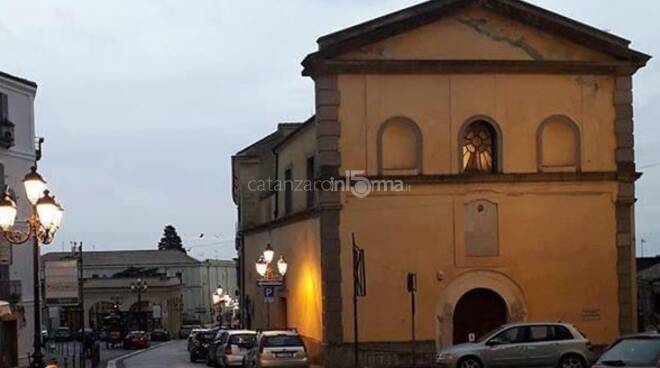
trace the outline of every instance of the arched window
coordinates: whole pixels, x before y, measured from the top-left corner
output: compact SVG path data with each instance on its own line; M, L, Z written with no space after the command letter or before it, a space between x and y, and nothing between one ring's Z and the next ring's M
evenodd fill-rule
M560 115L555 115L544 120L539 127L537 132L538 160L539 171L544 172L571 171L578 171L580 168L580 132L578 127L570 118Z
M378 146L378 164L379 174L401 175L414 174L420 173L422 169L422 137L421 132L418 127L412 120L406 118L399 117L390 119L383 124L379 130L377 146Z
M478 119L471 122L462 129L461 142L461 168L463 172L471 173L475 172L490 173L497 172L498 168L498 138L496 129L487 120Z

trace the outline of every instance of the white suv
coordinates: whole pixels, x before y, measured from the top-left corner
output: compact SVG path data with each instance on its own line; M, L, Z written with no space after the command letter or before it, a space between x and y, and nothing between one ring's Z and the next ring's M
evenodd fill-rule
M303 342L299 334L293 330L270 330L257 332L257 343L255 347L249 351L245 358L245 366L250 368L289 367L309 367L307 351Z
M503 326L484 336L476 342L461 344L442 350L438 355L436 361L438 368L484 368L499 367L516 368L537 367L580 368L588 368L592 360L591 344L574 326L564 323L518 323Z

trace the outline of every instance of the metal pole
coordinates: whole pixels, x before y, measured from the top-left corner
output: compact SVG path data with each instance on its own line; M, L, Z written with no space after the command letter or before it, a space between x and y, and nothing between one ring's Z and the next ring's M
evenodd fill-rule
M416 347L415 320L416 308L415 293L414 289L411 293L411 309L412 319L411 317L412 325L411 329L412 337L412 367L415 368L416 366Z
M141 296L142 294L141 285L138 284L137 286L138 300L138 328L143 331L144 331L142 327L142 309Z
M32 367L39 368L43 367L43 355L41 350L42 346L41 341L41 312L39 268L40 264L39 259L39 245L38 230L36 226L34 227L33 242L33 280L34 306L34 343L33 341L34 352L32 356ZM36 205L33 205L33 213L36 217Z
M354 338L354 365L356 368L359 367L359 351L358 320L358 289L357 291L358 266L357 261L358 263L355 241L355 237L352 233L353 249L353 304L354 314L353 318Z
M268 302L266 302L267 312L267 328L270 329L271 327L270 309L270 303Z
M84 243L80 242L78 251L79 281L78 279L79 287L79 301L80 311L79 309L80 316L82 333L81 342L81 347L82 349L80 367L83 368L87 367L86 366L85 335L85 318L84 297L83 286L84 288L83 259L83 244Z

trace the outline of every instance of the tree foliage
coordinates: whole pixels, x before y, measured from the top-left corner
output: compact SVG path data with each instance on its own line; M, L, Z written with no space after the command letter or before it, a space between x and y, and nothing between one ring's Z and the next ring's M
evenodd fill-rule
M165 226L163 236L160 241L158 245L158 250L177 250L181 251L185 253L186 251L183 246L182 241L175 228L171 225Z

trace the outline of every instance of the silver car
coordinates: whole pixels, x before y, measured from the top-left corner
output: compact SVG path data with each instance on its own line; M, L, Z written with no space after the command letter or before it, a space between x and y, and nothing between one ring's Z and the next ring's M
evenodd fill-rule
M298 367L305 368L309 367L307 351L301 338L297 332L290 330L272 330L259 332L257 336L257 345L249 351L245 358L245 366L250 368L291 367Z
M503 326L484 336L475 342L456 345L441 351L437 356L436 362L438 367L447 368L540 367L581 368L587 368L592 361L591 344L573 325L562 323L517 323Z
M659 366L660 360L660 334L656 333L646 333L621 337L615 341L599 359L593 367L596 368L620 367L639 368L654 368Z
M217 344L215 355L217 364L215 365L220 367L239 366L243 366L243 360L248 351L256 345L256 332L248 330L232 330L226 332L226 336L223 336L221 342Z

